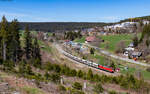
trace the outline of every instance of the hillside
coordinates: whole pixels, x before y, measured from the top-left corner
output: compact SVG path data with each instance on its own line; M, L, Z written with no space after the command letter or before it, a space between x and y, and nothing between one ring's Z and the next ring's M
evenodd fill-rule
M76 29L78 30L80 29L91 28L96 26L100 26L109 25L106 23L98 23L94 22L96 23L92 22L94 23L86 22L20 22L20 29L23 29L24 31L25 26L28 25L30 30L43 31L47 31L51 32L58 31L73 30L77 30Z
M150 16L144 16L140 17L130 18L125 19L120 21L119 23L130 21L132 21L137 22L142 20L146 20L150 21Z

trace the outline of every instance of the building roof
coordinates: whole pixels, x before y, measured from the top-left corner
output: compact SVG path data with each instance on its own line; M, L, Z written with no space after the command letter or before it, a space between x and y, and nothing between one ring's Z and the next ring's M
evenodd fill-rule
M90 36L86 38L86 41L91 42L96 40L96 37L92 36Z
M131 43L127 46L130 47L134 47L134 45L135 44Z
M133 52L132 55L137 56L141 56L142 53L140 52Z

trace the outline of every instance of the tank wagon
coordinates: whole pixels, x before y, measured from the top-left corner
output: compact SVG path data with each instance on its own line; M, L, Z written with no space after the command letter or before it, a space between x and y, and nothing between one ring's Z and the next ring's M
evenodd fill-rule
M68 57L76 61L89 66L94 68L98 69L112 73L114 73L114 70L113 69L106 66L103 66L94 62L82 59L78 57L74 56L73 55L68 53L64 51L63 54Z

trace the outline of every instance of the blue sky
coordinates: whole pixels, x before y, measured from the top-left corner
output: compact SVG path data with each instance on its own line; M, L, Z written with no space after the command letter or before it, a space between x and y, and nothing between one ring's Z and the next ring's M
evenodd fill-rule
M29 22L29 21L40 22L115 22L125 18L150 15L150 0L0 0L0 16L1 18L4 14L6 16L9 21L15 18L16 18L20 21L24 21Z

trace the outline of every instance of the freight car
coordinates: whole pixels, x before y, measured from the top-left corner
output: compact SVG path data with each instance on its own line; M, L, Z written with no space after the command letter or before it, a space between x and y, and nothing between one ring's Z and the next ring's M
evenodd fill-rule
M64 51L63 54L68 57L76 61L84 64L92 67L95 68L105 71L112 73L114 73L114 70L111 68L104 66L98 64L87 60L82 59L78 57L72 55Z

